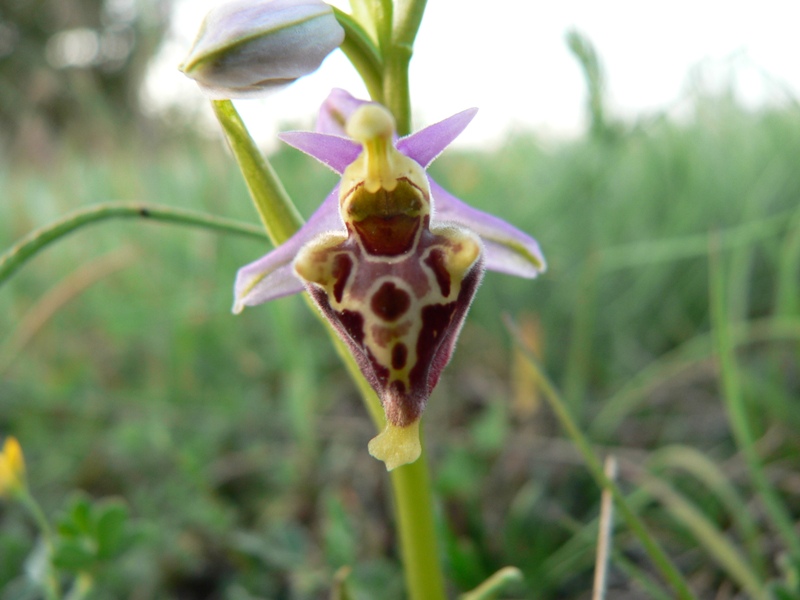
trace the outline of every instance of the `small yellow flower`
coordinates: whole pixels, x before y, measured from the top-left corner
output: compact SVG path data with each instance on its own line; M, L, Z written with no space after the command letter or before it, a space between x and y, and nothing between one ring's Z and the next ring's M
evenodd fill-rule
M19 442L12 436L8 436L5 441L0 456L0 497L9 496L21 491L25 488L25 467L23 454Z

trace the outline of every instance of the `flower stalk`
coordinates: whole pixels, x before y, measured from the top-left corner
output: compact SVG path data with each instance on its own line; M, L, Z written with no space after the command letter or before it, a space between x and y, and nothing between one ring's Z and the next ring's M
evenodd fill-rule
M397 2L392 15L393 32L381 43L385 65L383 77L384 102L393 114L397 122L398 135L406 135L412 131L409 77L409 66L413 53L413 47L426 5L426 0L408 0Z
M397 513L397 521L408 596L412 600L444 600L446 596L432 507L432 496L429 471L423 443L423 452L418 460L390 472L394 499Z
M218 120L223 128L226 138L240 168L264 228L275 245L281 244L292 236L302 225L303 220L279 178L270 164L261 153L246 128L240 116L230 100L213 100L212 106Z

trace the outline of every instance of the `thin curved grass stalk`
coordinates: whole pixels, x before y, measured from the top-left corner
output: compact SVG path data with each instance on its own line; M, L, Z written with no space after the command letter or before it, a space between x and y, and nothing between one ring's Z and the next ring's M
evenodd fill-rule
M738 586L747 593L748 597L754 600L765 600L769 597L764 583L743 557L739 553L736 548L698 508L664 481L656 477L644 474L640 482L667 510L675 519L691 531L695 539Z
M549 556L541 565L541 570L547 573L554 581L558 581L581 569L587 569L591 565L595 555L600 521L599 516L584 523L575 531L573 536ZM635 489L626 496L626 501L634 512L639 513L650 500L650 496L642 489ZM622 553L614 550L615 564Z
M600 487L611 491L621 516L628 526L640 541L654 565L672 588L677 598L684 600L697 600L684 577L663 550L657 540L653 537L637 514L633 511L619 488L604 472L602 464L595 454L588 440L578 427L568 410L564 400L519 337L514 326L507 322L507 327L521 352L535 372L540 391L563 428L583 457L591 475Z
M515 567L509 566L501 569L492 575L475 589L459 596L459 600L491 600L495 598L508 587L512 585L523 581L523 575L521 571Z
M653 579L651 574L637 564L622 552L616 551L613 554L613 561L616 568L618 569L645 591L646 595L645 597L651 600L673 600L672 595L662 589Z
M265 239L266 235L256 226L195 211L154 204L133 202L108 202L85 207L69 213L55 222L36 229L5 252L0 258L0 286L23 265L46 247L67 235L87 225L110 219L122 219L137 218L160 222L166 222L256 238Z
M728 515L736 526L747 550L750 564L754 565L761 578L766 574L765 557L758 541L759 534L758 527L745 501L717 464L705 456L702 452L687 446L670 446L656 451L649 461L649 467L680 469L690 474L713 493L719 502L726 507Z

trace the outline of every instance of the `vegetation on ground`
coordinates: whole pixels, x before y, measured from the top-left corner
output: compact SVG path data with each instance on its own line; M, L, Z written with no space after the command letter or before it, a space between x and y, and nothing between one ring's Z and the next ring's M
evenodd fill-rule
M800 112L794 107L745 111L730 96L692 97L693 112L679 121L658 115L631 125L615 124L576 141L554 143L526 133L513 136L495 152L448 152L432 168L433 177L454 194L537 235L551 268L537 284L491 273L481 286L452 363L431 400L424 422L452 593L470 590L506 564L520 568L525 581L508 589L508 598L586 598L591 587L601 492L548 406L535 358L556 385L598 457L616 456L620 490L701 598L799 598L800 488L800 258ZM118 559L93 563L96 598L326 598L339 568L349 566L353 598L403 598L384 467L365 452L374 430L320 326L299 298L285 298L234 317L230 312L234 271L267 250L267 242L134 218L85 227L41 253L0 286L0 432L18 437L26 454L29 484L48 515L70 524L84 514L129 513L130 542ZM257 223L235 164L220 146L188 138L156 151L136 142L99 156L61 151L46 168L11 162L0 166L0 241L3 248L70 211L113 200L156 202ZM637 541L619 518L612 543L609 592L615 598L671 597ZM18 506L0 503L0 599L24 597L26 566L37 543L34 526ZM306 217L335 183L334 176L291 149L281 149L272 160Z

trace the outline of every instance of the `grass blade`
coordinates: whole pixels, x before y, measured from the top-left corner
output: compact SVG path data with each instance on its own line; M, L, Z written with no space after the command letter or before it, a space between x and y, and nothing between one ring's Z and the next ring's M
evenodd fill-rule
M735 547L703 514L697 507L676 491L662 479L648 475L644 475L641 482L644 487L665 506L675 519L688 528L699 543L728 575L734 581L754 600L766 600L767 596L765 585L738 552Z
M671 586L677 597L685 600L696 599L687 582L636 513L632 510L618 486L606 475L588 440L580 430L569 412L563 399L530 353L518 338L514 327L509 324L508 329L523 355L528 361L535 371L542 394L560 423L583 457L592 476L600 487L609 490L613 496L621 516L639 540L655 566Z
M791 517L766 475L762 462L755 447L754 435L751 429L743 394L740 372L735 355L727 312L725 297L725 280L717 242L713 238L710 254L710 301L715 350L719 361L720 378L724 400L734 437L744 456L751 477L768 515L793 558L794 562L800 563L800 538L795 532Z

